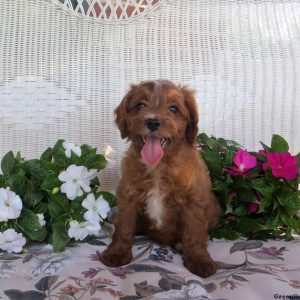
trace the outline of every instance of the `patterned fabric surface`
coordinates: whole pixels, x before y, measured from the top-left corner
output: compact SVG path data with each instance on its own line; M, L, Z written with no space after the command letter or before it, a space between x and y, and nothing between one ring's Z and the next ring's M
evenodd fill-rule
M243 240L235 241L215 240L209 242L209 250L213 258L218 261L219 267L217 274L204 280L192 274L183 267L181 256L169 247L162 247L143 236L136 237L134 251L134 260L129 265L112 269L105 266L99 262L99 258L108 243L113 229L106 224L100 236L82 244L76 243L61 253L53 253L49 245L40 244L30 246L25 254L12 254L0 253L0 299L58 299L62 300L81 299L125 299L170 299L174 300L185 299L278 299L282 296L300 297L300 262L299 255L300 237L291 242L277 241L247 241Z

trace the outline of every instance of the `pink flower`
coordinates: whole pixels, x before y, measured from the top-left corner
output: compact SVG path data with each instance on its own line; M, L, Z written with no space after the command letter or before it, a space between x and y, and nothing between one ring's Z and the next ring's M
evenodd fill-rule
M279 178L283 178L287 180L291 180L296 179L299 173L298 162L298 160L296 156L292 156L289 152L285 152L283 153L267 153L266 158L267 156L267 162L263 164L263 168L265 171L270 167L273 176Z
M254 202L252 202L248 204L248 211L253 214L256 214L258 212L259 208L259 204Z
M256 157L249 154L247 151L239 149L233 158L233 163L234 161L235 166L229 167L228 170L229 174L233 175L234 176L242 175L246 174L246 172L255 167L256 167L257 164Z

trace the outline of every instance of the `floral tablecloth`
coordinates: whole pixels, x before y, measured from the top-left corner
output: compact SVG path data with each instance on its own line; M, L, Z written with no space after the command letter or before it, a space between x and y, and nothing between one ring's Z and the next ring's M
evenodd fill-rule
M129 265L117 268L108 268L99 262L99 257L110 241L110 237L113 229L110 225L105 225L100 236L82 244L77 243L70 246L63 253L53 253L49 245L39 244L28 246L28 252L21 254L12 254L0 253L0 299L23 299L27 300L52 299L66 300L79 299L99 300L120 299L126 300L141 299L246 299L285 299L300 299L300 237L291 242L279 241L271 241L265 242L240 240L236 241L216 240L209 242L209 250L213 258L218 261L219 269L217 274L206 279L202 279L192 274L183 267L181 256L169 247L162 247L143 236L136 237L133 251L134 259Z

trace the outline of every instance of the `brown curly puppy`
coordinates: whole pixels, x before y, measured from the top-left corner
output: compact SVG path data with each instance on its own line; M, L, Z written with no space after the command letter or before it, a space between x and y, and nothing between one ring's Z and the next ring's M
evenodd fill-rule
M217 224L219 215L219 206L212 191L207 169L194 144L198 129L198 114L193 92L184 86L177 86L167 80L143 81L138 85L132 85L129 91L115 111L117 124L120 130L122 139L127 138L131 144L122 162L122 172L120 181L116 191L118 211L115 222L115 231L113 235L112 242L104 253L101 260L106 266L113 267L128 264L132 259L132 249L135 233L144 233L164 245L169 245L182 248L184 265L193 273L202 277L208 277L216 272L216 265L210 256L207 250L208 230Z

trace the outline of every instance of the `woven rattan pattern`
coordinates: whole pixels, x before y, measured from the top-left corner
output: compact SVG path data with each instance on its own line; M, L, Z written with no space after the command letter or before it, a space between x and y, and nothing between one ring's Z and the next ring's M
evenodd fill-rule
M259 149L259 140L269 143L272 133L282 134L289 142L294 153L300 150L300 1L256 0L239 1L195 0L149 1L143 12L133 14L131 22L122 22L122 18L104 22L113 16L73 11L70 5L55 0L0 0L0 138L0 158L9 150L20 151L27 158L38 157L47 146L51 146L60 137L79 144L88 143L101 149L108 142L116 151L117 164L104 172L104 188L114 188L119 174L119 161L126 147L125 141L121 140L113 121L113 111L121 99L130 83L146 79L164 78L193 85L197 90L200 110L200 129L208 133L236 140L250 149ZM114 6L117 1L104 1Z

